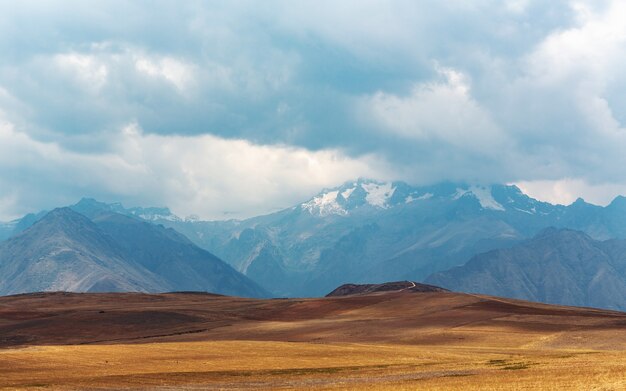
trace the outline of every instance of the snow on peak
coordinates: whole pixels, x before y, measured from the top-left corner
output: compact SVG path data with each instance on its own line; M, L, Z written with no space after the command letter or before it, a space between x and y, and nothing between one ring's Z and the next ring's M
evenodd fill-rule
M301 209L306 210L313 215L325 216L332 215L347 215L349 210L360 206L366 204L379 208L387 208L389 205L389 200L393 195L396 189L391 183L379 183L372 181L360 181L351 184L347 184L341 187L329 190L325 190L321 193L305 203L301 204Z
M128 209L124 209L120 203L117 207L118 213L126 214L130 214L138 217L144 220L149 221L170 221L174 222L183 221L180 217L172 213L169 208L161 207L150 207L146 208L140 207L136 207ZM116 205L112 203L111 208L116 207Z
M339 215L346 215L347 211L337 202L337 198L339 193L339 190L329 191L330 192L323 193L315 197L309 201L302 204L302 209L306 210L311 214L318 214L321 216L325 216L334 214Z
M173 214L169 213L170 214L146 213L132 213L136 216L139 217L144 220L149 221L160 221L158 220L170 221L174 222L183 221L181 218Z
M458 189L457 187L456 192L453 196L453 199L456 200L462 197L468 193L469 191L465 189L459 188Z
M405 199L405 203L410 203L414 201L420 200L424 200L432 198L434 195L431 193L426 193L424 194L416 197L412 195L408 195Z
M383 208L387 207L387 202L393 195L396 189L391 183L387 183L381 184L370 182L372 183L362 183L361 186L365 190L367 194L365 198L370 205Z
M453 197L455 200L467 195L474 196L479 202L482 208L501 211L506 209L492 197L491 187L472 185L467 189L457 188L454 196Z
M347 189L342 192L341 193L342 196L346 201L354 191L356 188L357 187L354 187Z
M469 191L474 194L483 208L488 209L503 211L506 209L494 199L491 191L491 187L477 186L471 186Z

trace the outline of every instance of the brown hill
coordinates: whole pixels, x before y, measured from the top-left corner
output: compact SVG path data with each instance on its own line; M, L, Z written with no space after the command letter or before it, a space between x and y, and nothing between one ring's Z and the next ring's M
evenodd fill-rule
M62 293L28 294L0 298L0 388L14 389L107 390L234 389L453 390L623 389L626 360L626 314L612 311L549 305L484 296L444 292L414 292L410 283L397 283L382 287L391 290L314 299L283 299L261 300L192 293L147 294L133 293ZM343 291L349 293L373 288L352 288Z
M377 292L402 291L406 290L416 292L445 292L449 290L435 286L409 281L398 281L396 282L391 282L379 284L346 284L342 285L331 292L325 297L333 297L372 293Z
M251 340L268 341L395 343L416 345L529 346L604 348L626 347L626 313L602 310L548 305L484 296L444 292L417 292L403 288L395 291L337 297L310 299L283 299L261 300L192 293L147 294L131 293L43 293L0 297L0 347L25 345L139 343L170 341Z

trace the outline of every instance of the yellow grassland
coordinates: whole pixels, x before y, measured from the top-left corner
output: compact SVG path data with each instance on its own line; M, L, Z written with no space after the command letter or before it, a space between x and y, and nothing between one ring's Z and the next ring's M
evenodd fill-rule
M626 313L593 309L557 306L483 296L452 293L417 293L401 291L360 296L318 299L259 300L192 294L36 294L0 298L0 389L84 390L123 389L150 390L263 389L434 390L626 390Z
M517 348L454 346L324 343L253 341L201 341L132 344L65 346L33 346L25 348L0 350L0 389L185 389L326 389L413 390L552 390L558 389L591 390L626 390L626 351L540 348L527 347Z

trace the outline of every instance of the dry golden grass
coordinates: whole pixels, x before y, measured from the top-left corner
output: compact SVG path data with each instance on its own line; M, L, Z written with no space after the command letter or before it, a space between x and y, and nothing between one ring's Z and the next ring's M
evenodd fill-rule
M142 295L138 294L37 294L0 298L0 389L159 389L164 390L253 389L484 390L626 390L626 314L600 310L555 306L489 297L451 293L416 293L402 292L322 299L256 300L193 294Z
M86 388L141 389L348 389L402 390L511 390L554 389L615 390L626 389L626 353L617 351L547 350L456 347L360 344L325 344L249 341L213 341L209 342L184 342L131 345L45 346L0 350L0 388L15 389L82 389Z

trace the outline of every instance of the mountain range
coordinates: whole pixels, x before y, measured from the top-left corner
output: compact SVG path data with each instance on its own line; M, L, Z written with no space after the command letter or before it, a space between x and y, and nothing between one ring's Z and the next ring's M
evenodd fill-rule
M570 205L555 205L533 199L513 185L493 185L485 186L451 183L417 187L401 182L384 183L360 178L321 192L305 202L274 213L243 220L207 221L180 218L166 208L125 208L120 203L108 204L85 198L69 208L88 218L123 252L125 257L160 275L175 276L181 264L163 272L170 259L190 259L188 254L177 258L177 245L205 251L226 262L236 270L275 296L322 296L343 283L378 283L395 280L438 281L442 286L455 290L475 290L483 285L478 276L468 282L454 273L470 259L492 251L518 247L550 227L577 231L586 238L598 242L626 238L626 198L620 196L606 207L589 204L580 199ZM593 305L610 308L622 308L619 302L601 299L602 304L571 294L571 300L537 293L525 296L518 292L499 290L502 285L485 283L479 292L568 304ZM5 235L14 237L46 214L42 212L0 226ZM124 218L147 231L154 229L177 242L175 246L158 238L154 231L146 238L135 228L127 232ZM584 279L576 282L576 288L559 287L574 292L586 289ZM148 252L136 243L149 242L155 251ZM564 253L560 260L566 264L571 254ZM620 249L615 248L610 262L618 257ZM189 276L181 271L179 284ZM188 283L189 289L206 285ZM564 239L556 235L554 247ZM524 273L520 271L517 276L524 279ZM608 291L597 297L609 295Z
M554 205L536 200L524 194L515 186L500 185L482 186L448 183L424 187L414 187L402 182L383 183L362 179L323 191L306 202L278 212L240 221L189 221L172 217L155 219L158 223L174 228L188 237L197 244L229 262L235 268L279 295L294 296L319 296L345 282L372 283L396 280L411 280L422 281L432 274L464 263L476 254L516 244L532 237L547 227L569 228L582 231L599 240L626 237L626 198L619 197L606 207L592 205L580 199L568 206Z

